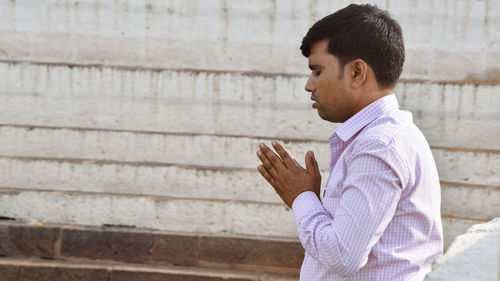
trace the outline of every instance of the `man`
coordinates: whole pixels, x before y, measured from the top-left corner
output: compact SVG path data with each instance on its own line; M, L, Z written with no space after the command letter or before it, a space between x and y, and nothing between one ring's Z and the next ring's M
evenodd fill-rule
M322 200L319 195L321 182L319 168L312 151L308 151L305 157L306 169L302 168L277 141L271 142L277 154L261 142L257 154L262 163L257 169L274 188L286 204L292 208L301 242L306 251L299 279L304 281L329 280L422 280L431 269L432 262L442 254L442 226L440 216L440 186L435 163L428 144L421 132L413 123L411 113L400 110L393 89L401 73L404 60L404 45L400 26L388 13L370 5L350 5L316 22L303 39L301 49L304 56L308 58L311 73L305 87L314 102L312 106L323 120L342 123L330 138L331 156L330 174Z

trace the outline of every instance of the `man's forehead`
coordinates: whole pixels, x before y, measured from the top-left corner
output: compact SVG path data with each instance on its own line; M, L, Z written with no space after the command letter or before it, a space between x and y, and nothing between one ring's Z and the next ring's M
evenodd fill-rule
M328 53L328 45L329 41L328 39L324 39L316 42L311 46L311 51L309 56L308 59L309 68L311 69L315 69L320 67L326 63L325 59L330 60L325 57L333 56L334 57L332 54Z
M311 45L310 54L310 56L314 54L328 53L328 49L329 39L323 39L316 42Z

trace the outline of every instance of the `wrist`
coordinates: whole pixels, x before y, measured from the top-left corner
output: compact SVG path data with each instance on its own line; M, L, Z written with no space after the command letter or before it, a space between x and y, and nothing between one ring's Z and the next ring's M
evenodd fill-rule
M316 197L316 193L313 191L309 190L305 190L298 193L293 199L291 203L290 201L290 208L294 209L293 208L294 204L302 197L311 196L309 195L314 194Z

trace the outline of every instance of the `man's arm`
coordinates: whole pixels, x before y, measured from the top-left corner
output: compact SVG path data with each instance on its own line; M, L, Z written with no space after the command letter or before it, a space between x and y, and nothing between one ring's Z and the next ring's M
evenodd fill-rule
M402 168L396 153L384 145L374 143L368 148L350 158L347 167L348 173L345 180L342 194L340 198L325 197L322 204L316 195L310 192L302 192L294 201L292 207L296 221L300 240L307 253L332 270L343 276L346 276L355 272L365 265L370 251L380 237L394 215L401 193L402 177L399 172Z

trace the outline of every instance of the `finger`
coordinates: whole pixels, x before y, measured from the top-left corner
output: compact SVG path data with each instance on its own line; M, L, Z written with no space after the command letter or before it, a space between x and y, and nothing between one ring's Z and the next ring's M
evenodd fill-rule
M321 177L320 169L317 161L313 152L311 150L313 158L315 167L316 169L317 175Z
M288 153L289 157L293 160L293 162L297 167L301 167L302 168L301 164L297 161L295 157L286 147L282 146L286 153Z
M277 171L274 168L272 164L262 151L260 149L257 151L257 155L258 157L261 161L263 165L262 165L272 177L277 177L278 175Z
M286 167L290 168L295 166L298 164L297 163L294 158L289 151L278 142L276 141L272 141L272 144L276 151L283 161Z
M263 155L269 162L272 166L278 173L286 169L286 167L279 156L263 143L261 143L259 147ZM267 165L266 168L268 168Z
M274 179L269 173L263 165L259 165L258 168L259 173L264 177L269 184L277 191L278 191L278 187L275 180Z
M317 163L315 160L314 154L312 151L308 151L306 154L305 159L306 169L310 175L316 175L319 173L319 169L318 168Z
M309 174L314 175L316 172L316 166L314 163L314 155L311 150L306 153L305 161L306 163L306 169Z

